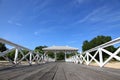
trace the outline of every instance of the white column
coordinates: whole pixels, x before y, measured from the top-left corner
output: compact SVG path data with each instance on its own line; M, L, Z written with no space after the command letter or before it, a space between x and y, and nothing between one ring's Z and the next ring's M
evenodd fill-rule
M56 50L54 53L55 57L55 62L57 59Z
M100 60L99 64L100 62L100 67L103 67L103 57L101 49L100 48L98 49L99 53L99 62Z
M32 53L30 51L29 62L30 60L30 66L32 63Z
M46 57L45 55L45 61L48 62L48 54L45 53Z
M87 65L89 65L89 53L87 51L86 55L87 59Z
M39 58L39 54L36 54L36 62L38 65L39 61L38 63Z
M18 49L16 49L15 52L14 63L16 64L17 63L18 53Z
M83 58L81 53L80 55L80 62L82 65L83 62Z
M49 62L48 55L47 53L46 58L47 62Z
M66 54L67 52L65 50L65 57L64 58L66 63Z
M43 63L45 60L45 55L46 51L43 55Z
M79 62L78 57L78 55L76 51L75 54L75 59L77 64Z

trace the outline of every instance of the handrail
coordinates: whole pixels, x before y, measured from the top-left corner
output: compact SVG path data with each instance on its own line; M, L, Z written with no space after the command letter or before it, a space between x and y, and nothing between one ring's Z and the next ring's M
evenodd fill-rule
M120 37L115 39L110 41L98 46L88 50L83 52L83 53L86 52L91 52L95 51L99 48L104 48L115 44L120 43Z
M34 50L31 50L27 48L12 42L4 39L0 38L0 43L6 44L11 46L15 48L7 50L6 51L0 52L0 56L4 58L10 62L12 61L12 63L17 64L18 64L25 59L29 64L30 65L32 65L32 63L34 60L37 64L42 61L40 61L41 58L43 62L43 60L42 56L44 55L37 53L39 52L34 52ZM14 54L15 52L14 57L14 59L12 60L8 57L10 56L6 56L8 58L5 58L6 53L7 54L10 54L8 53L12 51L15 50ZM27 54L24 54L23 50L22 52L23 49L28 51ZM23 56L21 57L17 56L20 54ZM29 57L29 59L26 58ZM19 58L19 59L18 60L18 58Z
M10 41L6 40L2 38L0 38L0 42L6 44L13 46L17 48L20 48L25 49L29 51L33 51L29 49L20 45L14 43Z

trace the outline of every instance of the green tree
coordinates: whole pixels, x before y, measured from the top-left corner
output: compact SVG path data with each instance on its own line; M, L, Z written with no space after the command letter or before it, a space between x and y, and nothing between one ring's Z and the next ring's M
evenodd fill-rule
M83 52L90 49L105 43L112 40L113 39L109 36L105 36L101 35L102 36L98 36L94 38L90 41L85 40L83 43L82 50ZM111 52L113 52L117 49L113 46L108 46L110 47L104 48ZM103 53L104 59L107 57L108 57L108 55ZM96 59L99 60L99 55L98 56L97 54ZM91 52L91 53L93 56L95 52Z
M55 56L53 52L49 51L48 53L47 51L48 56L52 58L56 57Z
M83 43L82 50L85 51L100 45L112 40L113 39L109 36L98 36L94 38L90 41L85 40Z
M39 46L34 49L35 52L40 52L38 53L44 54L44 51L41 49L48 47L46 46Z
M7 49L5 45L6 44L0 43L0 52L6 51ZM0 57L0 60L4 60L4 58L2 57Z
M0 52L2 52L8 49L6 47L5 44L1 43L0 43Z
M65 55L64 52L61 52L57 53L57 60L64 60Z
M76 55L76 54L80 54L78 53L73 52L71 53L66 54L66 57L69 58Z
M85 51L91 48L90 45L90 44L86 39L83 43L82 50Z
M12 60L14 60L15 54L15 50L12 51L5 55L7 55L7 57L8 57ZM18 59L21 59L23 56L19 51L18 55ZM25 50L22 50L23 54L25 55L30 51ZM27 56L27 59L29 59L29 56ZM25 60L25 59L24 58L24 60Z
M15 50L12 51L6 54L6 56L12 60L14 60L15 52Z
M22 51L24 55L28 54L29 51L27 50L22 50ZM29 56L27 56L27 59L29 59ZM21 55L20 55L18 56L23 56ZM25 60L25 59L24 58L24 60Z

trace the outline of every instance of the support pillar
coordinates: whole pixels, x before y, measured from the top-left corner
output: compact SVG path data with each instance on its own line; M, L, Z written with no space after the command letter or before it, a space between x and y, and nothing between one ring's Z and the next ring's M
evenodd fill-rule
M49 58L47 53L46 56L46 61L49 62L48 58Z
M76 51L75 54L75 63L78 63L78 56L76 55L78 55Z
M36 59L37 65L39 62L39 56L40 55L36 54L37 58Z
M18 53L18 49L16 49L15 52L14 63L16 64L17 63Z
M65 57L64 58L66 63L66 54L67 52L65 50Z
M45 61L45 57L46 51L43 55L43 63Z
M30 51L29 62L31 66L32 63L32 53Z
M89 52L86 53L87 60L85 61L87 61L87 65L89 65Z
M49 57L47 53L47 59L49 63Z
M55 57L55 62L57 60L57 56L55 51L54 53Z
M100 60L99 64L100 62L100 67L103 67L103 57L101 49L100 48L98 49L99 53L99 62Z

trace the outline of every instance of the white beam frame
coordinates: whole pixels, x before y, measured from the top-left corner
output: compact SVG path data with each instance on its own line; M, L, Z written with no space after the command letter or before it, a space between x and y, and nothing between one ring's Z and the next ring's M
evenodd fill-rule
M24 60L25 60L30 64L28 65L32 65L33 64L31 63L35 61L37 64L42 63L43 59L42 57L43 55L39 53L34 52L34 51L22 46L9 41L4 39L0 38L0 43L2 43L6 45L6 44L11 46L15 48L1 52L0 53L0 57L2 57L6 60L15 65L21 64L20 63ZM10 59L6 54L10 53L12 51L15 50L14 56L15 55L13 60ZM29 52L26 54L24 54L22 50L26 50ZM20 57L17 55L21 54L22 56L22 58L18 58ZM29 56L29 59L26 58Z
M76 56L80 57L79 58L79 61L77 58L72 59L74 58L72 56L71 59L74 63L75 60L78 60L78 62L82 63L80 64L86 63L88 65L93 61L94 61L101 67L105 66L112 58L114 58L119 61L120 61L120 56L117 56L117 54L120 54L120 48L119 48L113 53L105 49L105 48L113 45L116 44L120 43L120 37L118 38L117 38L111 41L105 43L101 45L86 51ZM103 61L103 56L104 58L103 53L103 51L106 55L107 54L111 56L106 59L108 60ZM98 56L99 54L99 61L95 58L97 54ZM90 52L95 52L94 55L91 55ZM90 58L92 59L89 59Z

